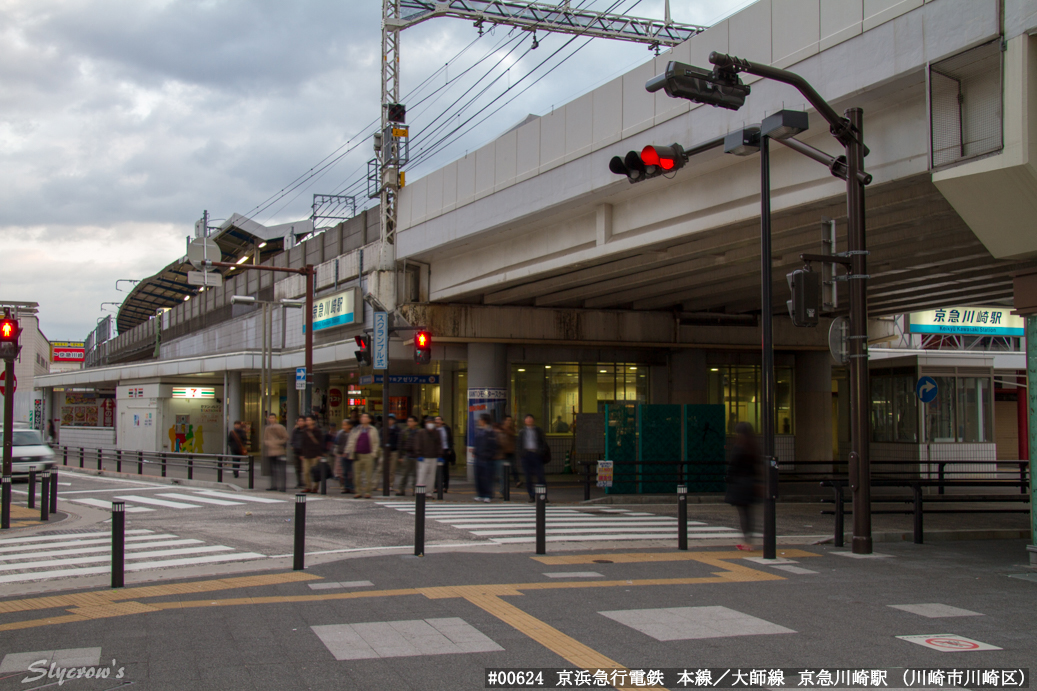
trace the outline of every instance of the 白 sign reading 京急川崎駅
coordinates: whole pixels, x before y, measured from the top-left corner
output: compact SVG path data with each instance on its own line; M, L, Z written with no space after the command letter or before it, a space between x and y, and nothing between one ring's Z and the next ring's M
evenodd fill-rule
M914 312L909 315L910 332L917 334L958 334L982 336L1009 336L1020 337L1024 335L1024 318L1012 314L1010 307L948 307L920 312Z
M313 305L313 328L314 332L337 326L356 324L363 322L363 311L361 306L358 313L357 306L362 304L356 299L358 289L354 287L342 292L315 299ZM302 331L305 332L305 324Z

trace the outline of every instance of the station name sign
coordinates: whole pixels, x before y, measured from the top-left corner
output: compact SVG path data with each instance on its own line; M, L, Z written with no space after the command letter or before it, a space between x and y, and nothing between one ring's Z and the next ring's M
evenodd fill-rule
M1020 337L1024 336L1025 323L1023 318L1012 314L1009 307L948 307L927 311L910 313L909 318L910 332L917 334L956 334L982 336L1001 336Z
M358 288L354 287L342 292L320 298L314 299L313 310L313 326L314 332L333 327L363 323L362 304L357 298ZM361 311L358 316L357 311L359 305ZM305 324L302 331L305 332Z
M85 342L60 342L56 341L51 343L51 362L81 362L85 360Z

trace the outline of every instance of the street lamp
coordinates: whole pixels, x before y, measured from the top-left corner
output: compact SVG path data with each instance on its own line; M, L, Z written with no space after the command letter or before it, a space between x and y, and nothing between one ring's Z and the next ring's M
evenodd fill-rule
M305 307L305 301L288 299L273 301L259 300L256 296L238 295L232 295L231 304L256 305L262 305L263 310L262 319L262 330L263 334L262 347L261 388L262 405L264 418L271 412L271 406L273 339L272 327L273 323L270 308L280 306L282 310L282 324L284 320L284 308L300 309ZM282 339L282 349L284 344Z
M863 170L863 160L868 151L863 142L863 111L858 108L850 108L841 117L807 81L795 73L713 51L708 58L714 69L710 71L673 61L669 62L665 72L645 83L648 92L663 90L670 96L733 110L740 109L751 89L738 78L739 71L794 86L829 124L831 133L844 146L845 156L835 159L791 138L808 127L805 114L782 110L766 119L760 130L758 144L761 155L761 242L763 274L761 280L764 374L764 454L768 456L768 510L765 516L765 559L776 555L772 499L776 492L776 478L770 479L777 466L773 458L773 362L766 362L771 335L770 264L769 139L773 138L788 146L828 165L832 174L847 181L848 252L836 260L849 268L847 279L850 284L850 328L851 446L849 478L853 495L854 521L852 551L859 554L872 553L869 444L869 379L867 357L867 316L864 187L872 180ZM744 130L729 143L725 140L725 150L738 155L747 155L754 144Z

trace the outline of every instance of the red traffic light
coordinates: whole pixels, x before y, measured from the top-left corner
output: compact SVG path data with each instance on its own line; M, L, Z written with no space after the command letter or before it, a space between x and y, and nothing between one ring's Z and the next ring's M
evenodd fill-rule
M17 342L19 334L19 325L17 320L6 318L0 321L0 341L5 342Z
M683 157L674 149L677 147L656 146L648 145L642 150L641 157L642 161L647 165L651 165L658 166L666 171L676 170L683 166L684 161Z
M426 332L420 331L415 334L415 348L423 349L428 348L431 344L431 336Z
M367 341L365 337L361 335L356 335L355 340L357 347L363 350L366 350L368 346Z
M626 175L631 183L643 181L682 168L686 160L683 148L677 144L669 146L658 146L650 145L643 148L640 155L634 151L628 152L625 157L616 156L611 159L609 166L611 172L621 175Z

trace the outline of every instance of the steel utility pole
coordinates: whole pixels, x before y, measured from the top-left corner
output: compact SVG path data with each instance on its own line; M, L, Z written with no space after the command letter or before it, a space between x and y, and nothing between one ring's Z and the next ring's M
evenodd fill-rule
M847 190L848 239L850 297L850 320L849 349L851 386L851 446L849 478L853 495L854 530L851 548L854 553L867 554L872 552L869 443L870 435L870 394L867 343L867 289L865 226L865 186L871 179L864 171L864 157L868 153L863 138L863 111L858 108L849 109L841 117L804 78L789 71L715 52L708 57L717 72L730 74L733 78L739 71L791 85L797 89L828 123L832 134L844 146ZM839 175L834 166L832 174Z
M669 0L665 2L665 19L659 20L588 10L570 6L569 2L554 4L513 0L382 0L382 20L381 111L379 135L382 141L374 168L378 194L380 202L380 250L374 289L381 304L391 313L397 308L396 261L397 199L401 181L401 170L407 159L404 146L393 131L395 120L390 119L390 108L400 103L400 35L403 30L438 16L472 21L482 34L484 24L524 29L535 36L535 31L620 40L644 44L653 49L676 46L708 27L674 22L670 18Z

